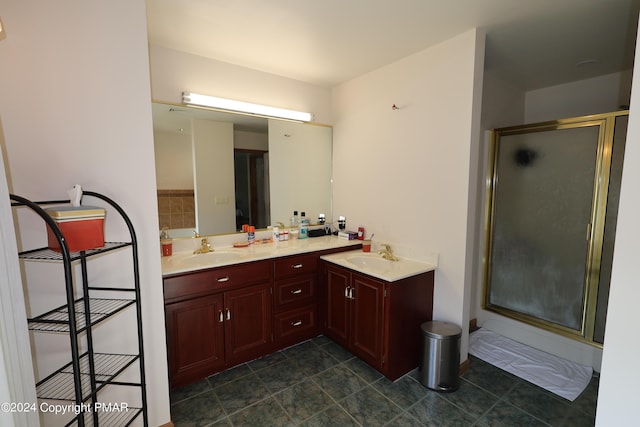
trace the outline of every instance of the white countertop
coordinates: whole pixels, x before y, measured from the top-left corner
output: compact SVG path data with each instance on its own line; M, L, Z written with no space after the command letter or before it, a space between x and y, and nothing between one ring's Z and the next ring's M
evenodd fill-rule
M396 281L419 274L428 272L436 269L436 265L422 262L405 258L401 258L397 261L390 261L386 260L380 255L376 253L365 253L360 250L355 250L320 256L323 260L390 282Z
M242 263L305 253L353 246L363 243L359 240L352 240L340 239L334 236L325 236L305 239L266 243L256 243L247 247L237 248L230 246L214 247L214 251L206 254L193 254L193 250L174 252L172 256L162 257L161 262L163 276L195 271L215 267L220 267Z

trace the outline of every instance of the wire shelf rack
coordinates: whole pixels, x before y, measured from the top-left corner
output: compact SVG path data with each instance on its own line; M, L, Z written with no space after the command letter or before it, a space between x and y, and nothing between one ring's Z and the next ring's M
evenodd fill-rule
M28 320L30 330L46 332L67 333L70 331L68 306L66 304L48 312ZM90 313L89 316L91 326L95 325L118 312L135 303L135 300L129 299L121 299L89 298ZM87 329L87 316L85 311L84 298L80 298L74 302L76 317L76 327L78 333Z
M70 362L43 380L36 384L36 393L38 398L68 401L76 401L76 391L74 387L73 367ZM139 358L136 355L99 353L93 353L94 360L95 380L97 384L105 384L109 382L123 371L135 361ZM91 396L90 370L88 353L84 353L80 359L80 371L83 396Z

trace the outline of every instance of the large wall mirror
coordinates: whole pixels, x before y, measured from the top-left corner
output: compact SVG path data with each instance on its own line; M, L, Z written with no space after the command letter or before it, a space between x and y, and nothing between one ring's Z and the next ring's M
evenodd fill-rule
M152 104L160 228L169 228L172 237L191 237L195 231L202 235L226 234L239 231L244 223L261 228L280 223L287 225L294 210L304 211L313 224L321 213L331 220L332 127L257 117L173 104L155 102Z

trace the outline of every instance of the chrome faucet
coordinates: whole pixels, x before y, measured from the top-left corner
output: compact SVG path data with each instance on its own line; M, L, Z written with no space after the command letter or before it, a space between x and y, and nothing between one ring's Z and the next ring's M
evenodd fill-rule
M285 226L283 222L276 222L275 225L280 228L283 229L285 228Z
M382 255L383 258L392 261L398 261L399 259L394 255L390 245L386 244L382 244L383 249L378 250L378 254Z
M201 254L205 253L212 252L214 251L210 243L209 243L207 238L206 237L201 239L201 247L198 249L194 250L193 254Z

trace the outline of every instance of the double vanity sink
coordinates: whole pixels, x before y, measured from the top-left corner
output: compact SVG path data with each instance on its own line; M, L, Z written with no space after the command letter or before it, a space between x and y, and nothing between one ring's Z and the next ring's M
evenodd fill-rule
M309 252L332 250L346 250L335 254L322 256L323 260L384 280L391 282L422 273L434 270L434 265L404 258L400 258L396 261L387 260L377 253L365 253L360 250L360 242L339 239L329 236L306 240L261 244L239 248L230 247L214 249L210 252L198 253L191 251L183 251L162 259L163 276L173 274L242 263Z
M384 259L376 253L362 253L360 242L327 237L271 243L257 243L248 247L217 247L211 252L180 251L162 259L164 297L170 382L172 387L182 386L220 371L323 334L332 339L390 378L395 379L417 366L419 356L420 324L431 319L433 303L433 280L435 266L402 258L397 261Z

